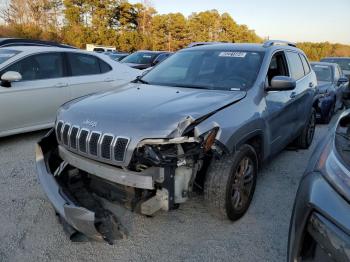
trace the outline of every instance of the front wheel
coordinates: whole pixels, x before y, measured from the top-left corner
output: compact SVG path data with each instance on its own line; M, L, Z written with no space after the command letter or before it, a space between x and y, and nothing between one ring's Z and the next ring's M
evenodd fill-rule
M312 108L312 111L308 121L306 125L303 129L302 132L296 140L296 144L299 148L304 149L308 149L312 143L315 131L316 123L316 112L314 108Z
M233 221L237 220L245 214L249 207L255 190L257 175L258 162L256 153L253 147L246 144L241 146L237 152L231 155L224 155L220 160L213 159L208 171L205 183L204 193L205 199L212 213L220 218L227 218Z

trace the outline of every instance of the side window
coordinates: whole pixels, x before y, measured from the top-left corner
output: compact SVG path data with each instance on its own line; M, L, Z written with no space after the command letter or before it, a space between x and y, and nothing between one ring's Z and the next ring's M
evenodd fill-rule
M271 60L268 71L267 76L268 85L269 85L270 87L272 78L276 76L289 76L289 73L287 64L284 52L278 52L274 54Z
M43 54L33 55L23 59L11 65L4 70L4 72L9 71L14 71L19 72L22 76L22 81L27 81L47 79L64 77L62 53L47 53Z
M112 70L112 67L107 63L100 59L98 59L99 61L100 69L101 73L106 73Z
M101 73L99 60L97 57L90 55L83 54L77 53L68 53L68 59L71 71L71 75L74 76L90 75L99 74Z
M304 55L300 54L300 58L301 58L304 69L305 75L309 74L311 70L310 67L309 63L307 61L306 57Z
M291 72L292 77L296 80L298 80L304 77L304 70L302 62L297 52L286 52Z
M335 66L334 69L334 80L337 81L338 81L338 80L340 77L341 76L338 66Z

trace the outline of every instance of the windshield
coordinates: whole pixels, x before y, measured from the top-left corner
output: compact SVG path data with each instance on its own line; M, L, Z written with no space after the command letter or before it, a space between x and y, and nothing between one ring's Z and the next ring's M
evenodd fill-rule
M342 58L325 58L327 59L323 59L320 61L325 62L336 63L340 66L342 70L350 71L350 59Z
M0 48L0 64L4 63L6 61L12 57L18 54L20 52L18 51L5 49L1 50Z
M332 82L332 70L330 66L322 65L312 65L312 68L316 74L317 80L318 81Z
M147 52L136 52L132 54L123 59L121 62L125 63L144 64L151 64L155 58L158 54Z
M247 89L253 85L258 75L263 58L264 52L238 51L200 50L187 50L176 53L164 61L144 76L142 80L150 84L157 85L184 87L222 90Z

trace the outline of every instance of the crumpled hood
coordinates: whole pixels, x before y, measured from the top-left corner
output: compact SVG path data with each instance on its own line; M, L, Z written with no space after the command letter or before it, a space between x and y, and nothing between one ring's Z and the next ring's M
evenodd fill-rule
M116 135L139 138L164 138L170 136L173 131L178 127L179 123L189 117L191 120L195 120L227 105L235 102L245 97L246 92L242 91L220 91L170 87L136 84L132 83L122 88L105 93L95 94L74 102L65 104L59 111L57 120L62 120L81 127L112 133ZM97 124L92 128L87 124L89 121Z

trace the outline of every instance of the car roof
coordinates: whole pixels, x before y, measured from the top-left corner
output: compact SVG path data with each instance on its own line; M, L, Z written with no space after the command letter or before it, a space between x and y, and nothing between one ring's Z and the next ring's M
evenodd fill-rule
M145 50L139 50L135 52L144 52L158 54L166 53L170 53L172 52L164 51L159 51Z
M333 67L338 65L336 63L324 62L312 62L309 64L314 65L318 65L329 66Z
M215 43L217 44L202 45L184 49L180 51L204 50L210 50L231 51L236 51L234 50L240 51L245 50L243 51L262 52L269 50L283 49L290 50L298 50L299 52L303 52L300 50L292 46L284 45L276 45L266 46L262 44L242 43Z
M328 59L343 60L346 60L350 59L350 57L324 57L326 58L322 58L321 60Z
M52 41L47 41L34 39L16 38L0 38L0 47L8 47L25 45L28 46L52 46L64 48L70 48L75 49L75 47L64 44L59 43Z
M13 50L17 51L30 53L55 51L68 52L78 52L93 53L88 51L80 49L74 49L58 47L48 46L7 46L9 47L4 47L0 48L0 50Z

